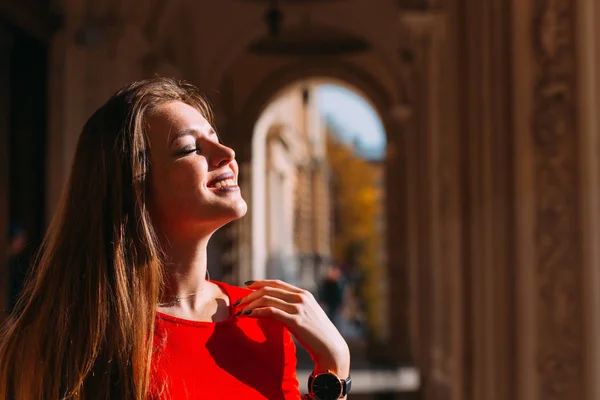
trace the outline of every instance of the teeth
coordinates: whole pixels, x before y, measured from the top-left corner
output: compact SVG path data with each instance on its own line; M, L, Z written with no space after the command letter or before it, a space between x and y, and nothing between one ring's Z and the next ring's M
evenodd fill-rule
M219 188L231 186L235 186L236 184L234 180L232 179L225 179L225 180L215 183L214 186L215 188Z

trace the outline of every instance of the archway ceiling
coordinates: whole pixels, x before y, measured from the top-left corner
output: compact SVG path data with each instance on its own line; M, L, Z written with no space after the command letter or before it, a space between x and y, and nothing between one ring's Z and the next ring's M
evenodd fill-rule
M274 56L316 56L327 55L331 56L358 53L369 50L371 47L369 43L357 36L328 27L324 26L304 25L299 25L284 30L275 36L266 36L259 39L250 44L249 49L251 53Z
M279 40L270 40L264 21L264 13L269 4L256 0L220 0L209 5L192 0L151 0L156 11L139 20L153 20L148 40L153 42L157 57L168 55L184 76L198 84L220 110L230 116L235 115L249 100L258 86L268 82L273 75L298 63L308 66L298 68L307 69L316 62L320 67L318 76L336 77L354 84L359 81L372 80L375 86L385 88L384 96L394 100L403 97L404 89L401 74L404 64L398 56L401 32L399 25L399 14L401 7L397 0L377 0L375 7L372 1L356 0L334 0L330 1L302 0L279 1L285 16ZM264 56L268 52L284 55L280 57ZM356 79L346 80L345 75L355 75ZM343 73L347 64L353 72ZM299 77L293 71L289 77ZM282 84L291 83L283 79Z
M297 54L306 51L306 41L310 43L310 48L314 50L316 46L317 33L325 35L326 43L314 53L321 55L330 50L334 44L343 46L347 49L364 49L367 45L374 49L389 63L397 63L397 52L399 40L399 8L396 0L377 0L377 7L371 1L357 0L331 0L325 1L289 0L280 2L284 16L281 28L289 53ZM194 51L188 56L198 74L194 80L211 86L222 81L223 75L253 45L261 49L275 47L268 40L268 30L264 20L264 14L269 4L261 1L243 0L220 0L208 6L202 2L187 0L179 0L169 4L173 8L178 3L184 6L178 18L172 19L172 25L186 24L191 28L184 40L191 40ZM390 65L390 69L398 69L399 66ZM304 43L299 50L298 42ZM300 27L305 28L302 33Z

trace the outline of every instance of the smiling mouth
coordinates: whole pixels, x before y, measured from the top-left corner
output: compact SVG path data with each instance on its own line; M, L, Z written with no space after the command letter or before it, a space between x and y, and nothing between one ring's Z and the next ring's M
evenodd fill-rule
M215 188L217 189L226 188L237 187L237 185L233 179L226 179L219 181L215 182L209 186L207 187L211 188Z
M237 183L234 178L234 174L223 174L208 183L207 188L220 191L225 191L234 190L238 188Z

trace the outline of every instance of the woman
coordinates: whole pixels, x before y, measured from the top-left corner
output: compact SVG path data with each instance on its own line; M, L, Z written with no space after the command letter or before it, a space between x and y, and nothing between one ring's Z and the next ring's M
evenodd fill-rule
M158 78L134 83L120 90L88 120L80 137L64 199L48 231L33 272L9 324L5 325L0 344L0 399L145 399L149 398L290 399L300 397L295 372L295 349L289 332L311 353L315 362L314 396L329 397L327 379L348 377L350 357L346 343L308 292L279 281L247 282L248 290L205 279L207 264L206 251L209 238L221 226L244 215L247 208L237 185L238 169L233 150L220 143L212 126L209 106L192 85L170 79Z

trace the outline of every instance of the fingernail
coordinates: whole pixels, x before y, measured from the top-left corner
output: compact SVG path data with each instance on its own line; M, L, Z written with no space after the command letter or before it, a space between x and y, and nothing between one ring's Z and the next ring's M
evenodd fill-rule
M251 285L256 281L252 280L248 280L250 281L246 281L245 284L247 286Z
M236 317L241 315L242 311L241 310L239 311L235 314Z
M252 312L252 310L246 310L245 312L244 310L244 315L250 315Z
M234 307L239 305L241 303L242 299L237 300L234 304Z

